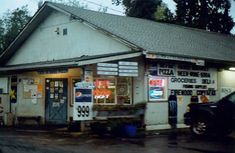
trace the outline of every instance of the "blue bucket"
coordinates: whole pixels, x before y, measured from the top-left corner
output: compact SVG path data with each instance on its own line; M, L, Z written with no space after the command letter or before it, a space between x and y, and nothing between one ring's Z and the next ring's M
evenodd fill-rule
M128 137L135 137L136 135L136 133L137 129L135 125L125 125L125 132Z

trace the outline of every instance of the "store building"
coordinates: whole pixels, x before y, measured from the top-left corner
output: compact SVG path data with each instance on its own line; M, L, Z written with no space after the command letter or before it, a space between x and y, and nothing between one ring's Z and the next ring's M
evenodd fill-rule
M120 106L132 106L138 104L145 104L144 122L147 130L169 128L168 119L168 97L173 90L177 97L177 105L178 111L177 118L179 127L183 126L183 115L192 95L196 94L210 100L215 100L235 89L234 72L227 70L235 65L235 37L219 34L173 25L159 23L141 19L113 15L86 10L54 3L46 2L38 11L14 41L0 57L1 61L0 74L0 87L3 96L10 94L10 99L4 98L5 103L10 103L9 109L5 113L12 112L16 125L22 117L33 117L37 120L40 116L39 124L65 124L73 117L74 109L73 105L75 97L80 95L73 92L77 82L92 82L94 86L93 91L93 107ZM85 114L94 111L85 109L78 112ZM93 113L93 118L98 114Z

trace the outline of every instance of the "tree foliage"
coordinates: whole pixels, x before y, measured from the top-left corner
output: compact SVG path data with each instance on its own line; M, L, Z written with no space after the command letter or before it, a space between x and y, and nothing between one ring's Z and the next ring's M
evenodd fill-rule
M28 22L31 17L30 16L28 11L27 6L22 6L24 7L18 8L12 11L8 11L0 20L0 53L7 48L10 44L16 37L23 28Z
M128 16L142 18L146 19L155 20L155 18L154 13L155 13L157 8L161 3L163 1L159 0L112 0L112 3L118 5L122 4L125 8L125 14Z
M192 27L209 30L210 31L219 32L229 34L231 29L233 28L233 21L231 17L230 15L229 17L229 12L231 5L230 1L228 0L174 0L176 3L176 22L183 25L187 26Z
M166 22L173 23L174 21L174 16L172 12L171 12L167 6L167 4L162 2L161 5L158 6L156 11L154 15L155 15L156 22L157 21L162 22Z

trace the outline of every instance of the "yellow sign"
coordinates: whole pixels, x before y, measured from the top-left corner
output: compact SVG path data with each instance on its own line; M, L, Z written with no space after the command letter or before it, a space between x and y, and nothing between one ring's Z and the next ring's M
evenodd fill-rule
M15 90L13 90L11 89L9 93L10 97L11 100L16 99L16 95Z

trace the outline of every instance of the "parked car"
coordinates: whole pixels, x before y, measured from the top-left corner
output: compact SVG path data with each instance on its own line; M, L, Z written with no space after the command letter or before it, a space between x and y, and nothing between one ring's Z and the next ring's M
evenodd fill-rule
M200 136L203 136L211 134L223 135L227 135L233 131L235 126L235 92L232 93L216 102L200 103L192 103L188 105L187 111L184 115L184 122L186 125L190 125L191 130L193 134Z

